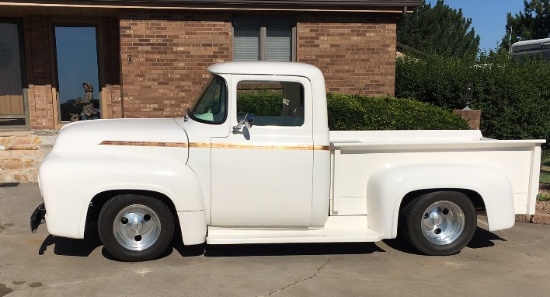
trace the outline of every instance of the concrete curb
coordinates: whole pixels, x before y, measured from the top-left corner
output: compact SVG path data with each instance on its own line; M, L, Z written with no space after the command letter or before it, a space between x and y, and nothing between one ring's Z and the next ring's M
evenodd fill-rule
M515 219L517 223L518 222L527 222L537 224L550 225L550 214L536 214L534 215L516 215Z

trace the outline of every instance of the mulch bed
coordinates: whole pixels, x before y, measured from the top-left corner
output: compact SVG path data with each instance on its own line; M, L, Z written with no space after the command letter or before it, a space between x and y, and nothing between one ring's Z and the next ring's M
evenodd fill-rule
M537 201L535 213L535 217L537 216L539 217L538 221L542 221L542 223L550 224L550 201ZM550 196L550 184L544 183L539 183L539 193L547 195L545 196ZM550 173L550 166L543 165L541 168L541 173Z
M537 201L535 208L535 215L530 216L526 215L516 215L516 221L523 222L529 222L539 224L543 224L550 225L550 201ZM539 193L550 194L550 190L548 189L548 185L541 186Z
M550 201L537 201L535 208L535 215L516 215L516 222L529 222L539 224L543 224L550 225ZM550 185L546 184L541 184L539 189L539 193L543 193L550 196Z
M541 214L550 214L550 201L537 201L535 214L536 213Z
M545 214L550 214L550 201L537 201L536 209L536 213ZM546 196L550 196L550 184L543 183L539 183L539 194L545 194ZM543 166L543 170L546 171L550 172L550 168L546 166Z

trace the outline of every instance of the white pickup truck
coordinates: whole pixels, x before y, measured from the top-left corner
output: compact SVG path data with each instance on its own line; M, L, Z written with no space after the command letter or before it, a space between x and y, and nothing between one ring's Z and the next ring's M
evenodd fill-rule
M516 214L534 214L537 193L542 140L501 141L483 138L479 131L328 131L324 77L317 67L300 63L253 62L226 62L209 67L212 78L185 117L172 119L117 119L76 122L62 127L51 151L41 165L39 172L40 187L44 202L31 216L31 229L35 230L45 220L49 234L76 239L84 238L86 227L95 221L104 246L114 257L126 261L141 261L159 257L170 245L175 232L180 232L185 245L214 244L343 242L373 242L401 235L420 252L430 255L447 255L457 253L471 240L477 225L476 213L486 213L490 231L513 227Z

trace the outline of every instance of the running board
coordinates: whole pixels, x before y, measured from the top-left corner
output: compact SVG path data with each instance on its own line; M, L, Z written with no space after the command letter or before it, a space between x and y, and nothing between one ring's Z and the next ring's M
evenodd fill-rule
M230 228L226 227L208 227L208 235L205 241L209 244L239 244L246 243L250 244L273 243L304 243L337 242L375 242L382 239L384 235L368 229L367 216L330 216L326 222L325 226L317 228L302 228L298 227L294 228L290 227L286 228L256 228L234 227Z

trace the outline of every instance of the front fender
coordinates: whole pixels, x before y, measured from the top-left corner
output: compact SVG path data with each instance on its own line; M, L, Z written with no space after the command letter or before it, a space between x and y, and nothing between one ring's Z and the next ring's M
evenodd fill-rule
M113 157L105 156L93 157L66 157L58 155L46 158L39 169L41 188L47 212L46 219L48 230L51 234L71 238L83 238L88 208L93 197L99 193L111 190L141 190L158 192L168 197L173 203L178 214L189 212L205 213L204 201L198 179L192 170L183 163L176 160L159 158Z
M494 169L477 166L448 164L450 165L416 165L382 169L373 174L367 183L367 204L369 228L383 234L386 239L397 237L397 229L399 214L399 209L403 198L409 193L420 190L439 189L462 189L474 191L482 197L486 208L490 231L511 228L515 222L513 194L511 185L507 177L502 173Z

